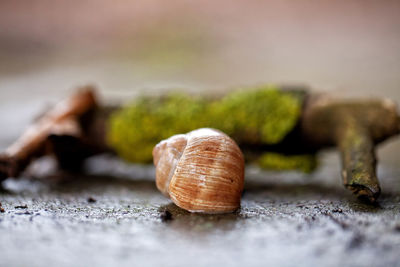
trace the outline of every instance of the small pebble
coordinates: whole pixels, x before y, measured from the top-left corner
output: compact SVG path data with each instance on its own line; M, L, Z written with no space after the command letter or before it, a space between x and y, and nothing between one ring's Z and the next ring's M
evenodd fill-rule
M27 209L28 207L25 203L24 205L20 205L13 207L16 209Z
M162 212L160 216L160 217L162 221L163 222L167 222L173 220L172 215L168 210L166 210Z
M87 200L88 203L95 203L97 200L92 197L89 197Z

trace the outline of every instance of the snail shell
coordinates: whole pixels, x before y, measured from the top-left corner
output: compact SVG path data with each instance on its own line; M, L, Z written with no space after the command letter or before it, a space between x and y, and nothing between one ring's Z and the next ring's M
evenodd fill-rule
M240 200L244 182L244 158L242 152L234 141L227 135L219 131L208 128L203 128L185 134L181 134L173 136L157 144L153 150L154 165L156 166L156 184L158 189L178 206L191 212L210 213L223 213L232 212L240 207Z

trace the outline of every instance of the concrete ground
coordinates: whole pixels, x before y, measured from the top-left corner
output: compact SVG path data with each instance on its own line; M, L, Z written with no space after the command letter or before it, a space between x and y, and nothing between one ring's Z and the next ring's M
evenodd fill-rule
M228 266L399 266L400 236L400 167L381 164L379 173L382 181L383 192L378 205L372 206L359 202L340 185L338 160L335 154L327 153L322 156L322 167L313 175L303 175L296 173L263 172L252 166L247 167L245 191L243 196L241 209L235 214L221 215L199 215L186 212L177 207L159 193L154 185L154 169L150 166L128 166L109 156L101 156L89 161L86 168L89 175L69 176L64 174L62 182L53 176L42 179L5 180L0 198L4 212L0 214L0 266ZM40 176L46 176L52 162L48 159L40 164L41 168L49 168Z

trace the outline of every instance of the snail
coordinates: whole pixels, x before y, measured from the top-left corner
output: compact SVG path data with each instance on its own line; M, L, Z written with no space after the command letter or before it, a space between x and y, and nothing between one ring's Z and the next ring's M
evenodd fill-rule
M236 211L240 206L240 200L243 189L244 181L244 157L238 145L228 136L222 132L209 128L201 128L188 133L175 135L161 142L154 147L153 152L153 160L156 167L156 186L164 195L168 197L178 206L191 212L216 214L214 213L226 213Z

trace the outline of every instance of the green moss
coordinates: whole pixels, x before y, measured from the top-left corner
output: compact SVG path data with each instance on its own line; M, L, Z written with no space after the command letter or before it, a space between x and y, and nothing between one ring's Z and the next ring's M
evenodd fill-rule
M250 90L243 90L231 93L219 101L215 102L210 106L212 117L216 119L214 126L231 136L240 143L278 144L293 128L296 124L300 115L301 103L301 99L290 93L281 91L270 86Z
M194 98L186 95L174 93L161 98L145 97L139 99L113 114L110 118L108 138L109 145L116 150L121 157L129 161L146 163L151 161L152 157L151 153L154 146L160 141L178 133L184 133L197 128L201 125L201 114L205 112L206 104L203 99Z
M274 87L267 86L262 87L244 90L234 92L220 99L215 100L178 93L173 93L160 97L144 97L137 99L112 115L109 122L108 144L123 158L129 161L146 163L152 160L152 149L158 142L175 134L188 132L201 127L210 127L218 129L233 137L240 144L277 144L293 129L299 118L303 99L295 93L281 91Z
M262 168L270 169L275 170L299 170L306 173L310 173L315 169L317 165L317 161L316 156L312 154L296 155L284 155L276 153L268 153L263 154L258 160L258 165Z

